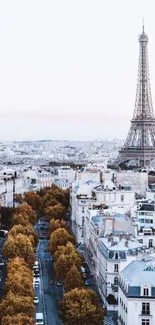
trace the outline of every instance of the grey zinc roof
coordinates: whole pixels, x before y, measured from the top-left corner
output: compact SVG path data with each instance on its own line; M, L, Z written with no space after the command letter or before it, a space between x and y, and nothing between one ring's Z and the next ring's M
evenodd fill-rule
M120 274L121 278L129 285L127 286L136 287L146 284L149 285L153 287L155 286L155 265L153 261L149 261L135 260L137 261L132 261L128 266L124 268L122 272Z
M114 243L115 244L111 245L111 242L108 241L108 238L100 238L100 240L99 241L103 243L108 249L110 251L127 251L136 249L140 248L139 249L145 248L147 247L143 244L139 243L136 239L128 240L128 246L125 245L126 241L125 237L120 240L119 239L117 236L113 236L113 239Z

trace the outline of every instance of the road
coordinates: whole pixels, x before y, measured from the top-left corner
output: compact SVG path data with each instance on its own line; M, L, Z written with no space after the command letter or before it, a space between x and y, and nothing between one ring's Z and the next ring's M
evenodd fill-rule
M45 248L49 247L48 246L48 241L44 239L40 239L37 246L36 257L36 258L39 262L40 266L40 284L39 288L35 288L35 295L39 297L39 303L36 307L36 312L43 312L45 320L45 325L61 325L63 324L61 320L59 318L59 302L62 297L62 288L58 288L55 284L51 285L50 282L51 280L55 281L55 275L53 267L52 259L49 253L50 252L45 252ZM41 224L37 224L36 226L36 230L39 231L40 225Z

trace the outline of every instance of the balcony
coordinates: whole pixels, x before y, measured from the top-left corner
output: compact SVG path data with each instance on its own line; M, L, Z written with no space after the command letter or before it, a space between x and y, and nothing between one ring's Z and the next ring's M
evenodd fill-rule
M114 292L118 292L118 284L111 284L111 287Z
M147 317L151 318L153 316L149 313L151 312L148 310L144 311L146 310L142 310L140 315L138 316L143 317Z
M125 323L121 317L119 314L118 319L120 321L121 325L125 325Z

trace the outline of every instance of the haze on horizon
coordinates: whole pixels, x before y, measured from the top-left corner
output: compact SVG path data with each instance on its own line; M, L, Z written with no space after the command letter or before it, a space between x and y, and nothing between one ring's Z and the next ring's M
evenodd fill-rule
M113 0L109 1L103 0L81 0L77 1L69 0L32 0L23 1L19 0L0 0L0 42L1 46L0 55L0 140L53 139L84 140L122 138L126 137L132 116L135 102L139 50L138 37L142 30L142 18L145 18L145 30L149 37L149 42L148 46L151 86L153 101L155 108L155 38L154 1L135 0Z

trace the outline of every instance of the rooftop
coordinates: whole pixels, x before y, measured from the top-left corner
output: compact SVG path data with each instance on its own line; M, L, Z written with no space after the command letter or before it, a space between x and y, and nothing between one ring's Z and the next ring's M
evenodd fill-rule
M155 260L151 259L151 257L150 256L150 261L137 260L133 261L126 267L124 269L120 274L121 278L130 286L140 286L145 284L154 287L155 285Z
M116 236L107 236L109 237L101 238L99 239L100 243L101 243L110 251L126 251L135 250L135 252L138 248L140 250L142 249L146 249L146 246L140 243L135 239L133 238L130 240ZM127 237L129 234L126 233Z

